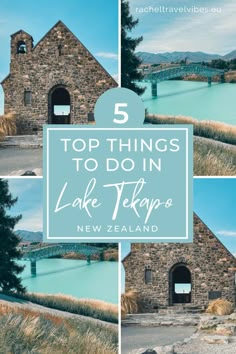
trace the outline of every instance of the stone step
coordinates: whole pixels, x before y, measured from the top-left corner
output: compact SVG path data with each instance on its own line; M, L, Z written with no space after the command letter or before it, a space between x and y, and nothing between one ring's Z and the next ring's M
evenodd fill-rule
M182 304L177 304L175 305L166 307L166 308L159 309L158 313L161 314L185 314L187 313L192 314L196 314L201 313L205 310L201 307L197 306L193 306Z

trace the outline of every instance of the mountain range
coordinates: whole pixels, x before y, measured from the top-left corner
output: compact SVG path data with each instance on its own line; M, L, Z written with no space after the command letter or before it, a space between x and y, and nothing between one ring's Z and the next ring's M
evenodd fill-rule
M227 60L225 61L231 60L236 58L236 50L235 50L225 55L213 54L212 54L201 52L176 52L178 51L173 52L159 53L137 52L136 55L141 59L143 64L158 64L165 63L178 62L187 58L188 62L210 62L211 60L218 59Z
M22 242L42 242L43 240L43 233L41 232L35 232L23 230L18 230L14 232L21 238Z

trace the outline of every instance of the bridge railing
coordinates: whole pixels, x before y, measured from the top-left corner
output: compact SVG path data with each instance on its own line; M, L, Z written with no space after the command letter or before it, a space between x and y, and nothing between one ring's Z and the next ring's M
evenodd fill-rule
M161 81L168 80L172 78L191 75L194 74L200 75L202 76L211 77L219 75L223 75L227 71L225 70L217 69L197 64L189 64L187 65L181 65L183 66L164 68L156 71L152 71L149 73L144 75L144 81L148 81L155 82Z
M27 260L38 260L44 258L48 258L54 256L61 255L72 252L78 253L82 254L86 256L95 254L99 254L103 252L103 250L104 249L91 246L81 245L77 244L73 245L67 244L62 244L64 245L51 246L45 247L24 252L23 253L22 259Z

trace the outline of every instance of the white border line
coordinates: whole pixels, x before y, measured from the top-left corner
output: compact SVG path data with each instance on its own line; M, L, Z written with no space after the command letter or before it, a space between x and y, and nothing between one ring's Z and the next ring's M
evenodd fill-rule
M118 86L121 87L121 0L119 0L118 3Z
M189 187L188 178L189 170L188 172L189 166L188 160L189 154L188 148L189 144L189 140L188 131L186 128L186 190L185 188L186 195L186 213L185 211L186 219L186 235L187 235L186 239L188 239L189 233L189 215L188 211L189 205L188 196Z
M47 220L46 225L46 240L81 240L111 240L111 239L119 241L128 240L141 240L145 241L152 240L160 241L165 240L187 240L189 237L188 230L189 226L188 213L188 160L189 155L188 146L188 128L169 128L165 127L161 128L104 128L87 128L78 128L72 127L74 128L48 128L46 137L47 139L47 170L46 193L46 200L47 210L46 216ZM89 131L148 131L152 131L157 130L164 131L162 130L171 131L185 131L186 135L185 143L186 145L186 184L185 182L186 188L186 237L148 237L145 239L142 237L127 237L115 236L111 235L108 237L84 237L86 236L80 237L50 237L49 234L49 187L48 183L49 179L49 131L59 131L61 130L66 131L74 130L82 131L80 130Z
M46 164L47 172L46 179L47 177L46 184L46 204L47 210L46 219L46 229L47 239L51 239L48 237L49 225L49 199L48 195L49 187L48 183L49 179L49 165L50 167L49 160L49 133L47 129L46 141L47 140L46 150L47 158ZM45 221L45 220L44 220L43 225Z
M121 259L122 245L120 241L118 244L118 342L119 354L121 354L121 291L122 285L121 272L121 268L122 264Z

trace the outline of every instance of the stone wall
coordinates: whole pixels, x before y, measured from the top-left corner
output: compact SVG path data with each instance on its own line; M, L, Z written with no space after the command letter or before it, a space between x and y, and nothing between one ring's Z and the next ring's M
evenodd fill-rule
M11 55L10 74L2 83L5 95L5 113L12 112L16 112L18 118L18 122L24 132L30 133L30 132L42 129L42 125L48 122L49 91L56 86L64 87L70 93L71 107L71 111L70 120L72 124L82 124L88 122L88 114L94 111L95 104L100 95L109 89L118 86L114 80L101 66L89 52L80 42L68 29L60 20L44 37L33 49L33 40L30 35L22 31L18 32L12 36L11 45ZM17 45L20 41L24 41L28 52L24 54L17 54ZM32 103L25 105L24 100L24 91L31 91L32 95Z
M209 302L208 295L209 291L220 291L223 298L235 303L235 280L234 271L228 269L236 266L236 260L198 217L194 215L194 241L190 244L173 243L141 244L132 244L130 254L125 258L123 262L125 270L126 284L126 290L131 289L138 291L143 306L146 311L154 312L159 308L171 305L171 297L169 284L171 268L177 264L184 264L190 271L192 280L191 303L198 306L206 306ZM147 268L152 269L152 284L145 284L145 280L144 275Z

